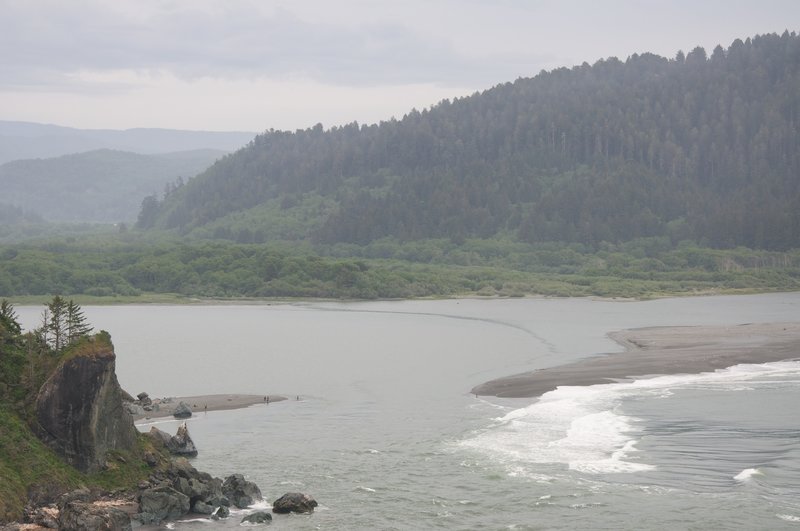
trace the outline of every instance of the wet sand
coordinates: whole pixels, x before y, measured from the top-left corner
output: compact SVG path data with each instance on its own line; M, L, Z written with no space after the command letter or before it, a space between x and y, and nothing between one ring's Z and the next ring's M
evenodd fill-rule
M154 410L133 417L137 420L152 418L160 418L172 416L179 403L184 401L192 410L193 414L205 412L243 408L258 404L263 404L284 401L286 397L274 395L230 394L217 394L213 395L207 395L161 398L152 399ZM157 404L158 410L154 409Z
M800 358L800 323L769 323L765 324L747 324L725 327L654 327L614 332L608 335L626 348L625 352L595 356L572 363L492 380L472 389L473 394L512 398L521 397L537 397L560 386L582 386L623 381L638 377L672 374L708 372L744 363L763 363Z

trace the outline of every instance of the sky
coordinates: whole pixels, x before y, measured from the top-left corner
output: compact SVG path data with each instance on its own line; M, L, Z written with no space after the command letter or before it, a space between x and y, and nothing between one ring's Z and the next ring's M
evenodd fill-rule
M734 39L772 32L800 31L800 0L393 0L0 0L0 120L28 121L84 128L126 129L136 127L259 132L272 128L293 130L322 123L326 128L350 122L373 123L401 116L413 108L424 109L444 99L468 95L517 78L535 76L538 72L614 56L623 60L634 53L650 52L669 57L702 45L709 53L718 43L727 48Z

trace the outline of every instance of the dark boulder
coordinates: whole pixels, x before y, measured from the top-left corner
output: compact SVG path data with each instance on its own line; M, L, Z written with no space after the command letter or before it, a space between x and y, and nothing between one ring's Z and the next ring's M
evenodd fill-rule
M192 505L191 512L199 514L211 515L214 511L214 506L199 500Z
M272 523L272 515L266 512L260 511L246 516L241 520L241 523L268 524Z
M190 509L190 500L188 496L168 486L162 486L146 490L140 494L139 519L143 524L157 523L166 519L175 519L188 513Z
M175 409L172 415L176 418L188 418L192 416L192 411L190 406L184 402L181 401Z
M314 498L306 494L300 493L287 493L273 502L273 506L272 511L276 513L311 513L318 504Z
M227 507L231 505L230 499L224 495L222 488L223 482L220 478L212 478L204 484L208 489L208 494L205 495L203 499L208 503L214 506L223 506Z
M128 531L132 529L130 516L119 508L94 505L90 503L77 500L73 500L61 505L58 518L58 529L62 531Z
M230 501L235 506L239 508L245 508L253 504L254 502L262 499L261 491L255 483L245 480L242 474L234 474L225 479L222 486L222 492Z

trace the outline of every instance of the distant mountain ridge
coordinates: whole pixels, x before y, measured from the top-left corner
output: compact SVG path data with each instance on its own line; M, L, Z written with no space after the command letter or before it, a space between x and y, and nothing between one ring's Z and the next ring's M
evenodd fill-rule
M256 133L250 132L220 132L141 128L122 130L96 129L80 129L47 124L11 121L0 121L0 164L14 160L48 158L101 149L109 149L144 154L153 154L208 149L230 152L241 148L253 139Z
M208 149L149 155L104 149L46 159L18 160L0 165L0 178L1 202L6 204L4 217L0 212L0 223L12 224L14 215L20 221L29 220L33 214L51 222L111 223L135 221L144 197L153 194L159 195L175 183L190 179L225 155L225 151Z
M510 236L525 242L564 241L594 246L644 237L669 237L674 243L688 238L710 246L779 249L800 247L800 39L794 31L735 40L727 50L718 45L711 54L699 47L670 59L646 53L546 72L451 101L368 127L355 123L325 131L322 125L296 132L269 131L256 137L247 147L219 162L158 204L150 203L140 216L139 227L169 229L244 242L260 242L278 238L364 244L387 237L402 240Z

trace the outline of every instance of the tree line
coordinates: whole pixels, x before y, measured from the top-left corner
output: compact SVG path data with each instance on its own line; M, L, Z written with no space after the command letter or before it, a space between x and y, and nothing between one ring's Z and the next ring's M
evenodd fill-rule
M617 244L603 243L597 250L581 243L548 243L530 244L509 239L468 239L457 243L448 238L406 241L386 238L360 246L344 243L316 245L294 242L263 244L180 240L144 241L97 240L0 246L0 297L65 295L98 297L103 300L152 294L174 294L186 297L223 298L256 297L299 297L364 299L467 295L541 295L582 296L591 295L641 297L711 290L791 290L800 289L800 251L784 252L759 251L742 248L719 250L698 247L687 242L674 243L669 237L650 237ZM40 336L55 349L82 333L82 318L72 302L60 296L45 309Z

